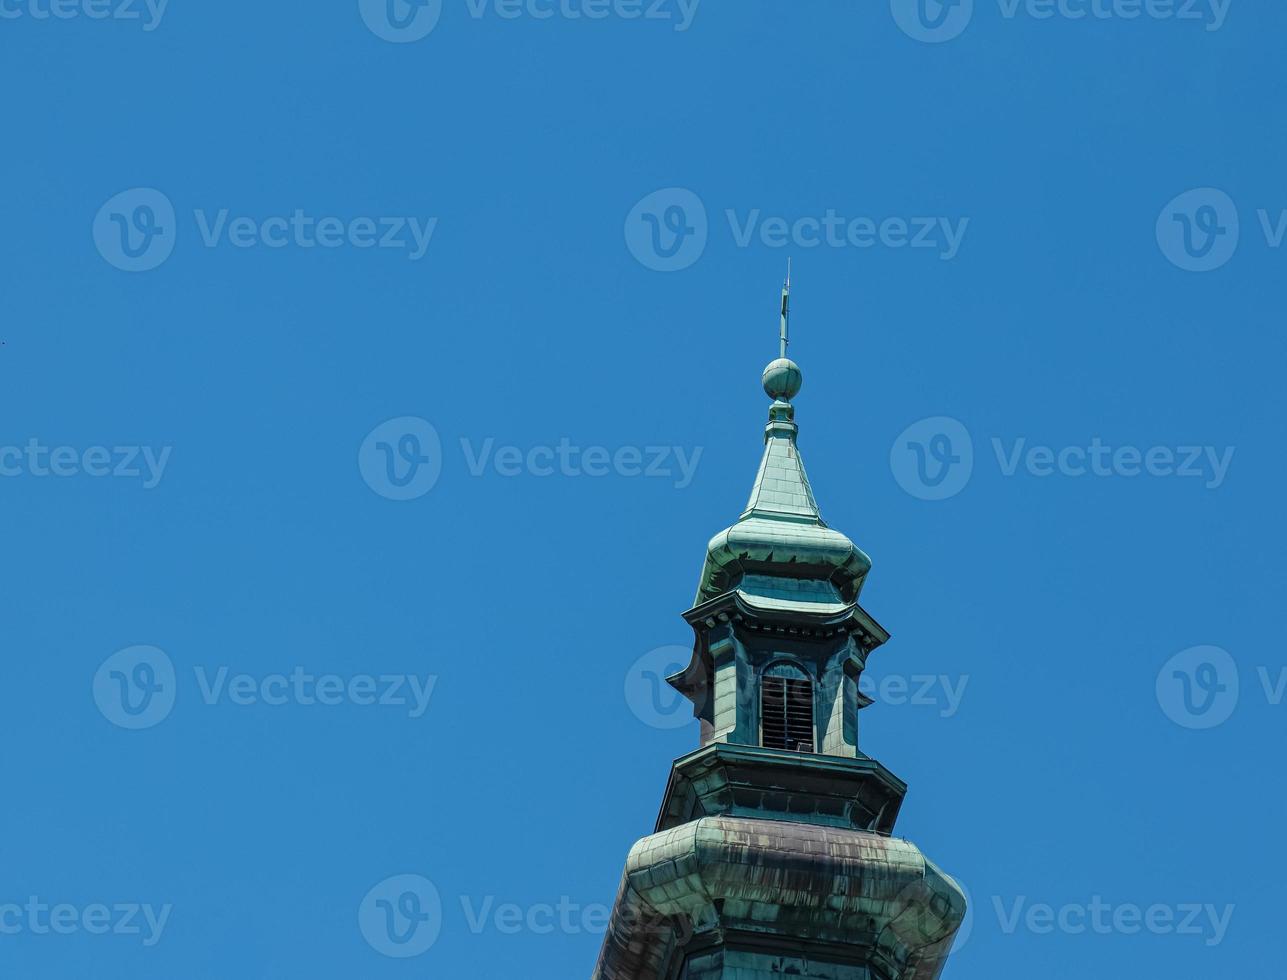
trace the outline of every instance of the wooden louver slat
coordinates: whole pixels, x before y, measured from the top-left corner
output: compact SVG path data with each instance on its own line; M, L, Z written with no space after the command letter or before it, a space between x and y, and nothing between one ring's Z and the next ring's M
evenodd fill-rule
M810 680L768 676L762 677L762 742L765 747L812 753L814 741L813 708L813 686Z

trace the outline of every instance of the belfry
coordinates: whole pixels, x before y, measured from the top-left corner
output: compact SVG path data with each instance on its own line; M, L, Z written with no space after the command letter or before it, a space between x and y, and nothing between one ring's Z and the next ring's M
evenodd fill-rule
M858 712L871 703L857 683L870 656L890 636L858 603L871 561L850 539L823 522L798 449L793 399L803 385L800 368L787 358L790 274L782 294L780 356L764 369L763 386L771 401L762 460L746 507L737 522L714 537L708 546L693 607L683 615L696 634L691 663L667 681L690 701L700 724L700 747L674 763L654 833L631 849L593 980L768 980L780 976L809 980L932 980L940 974L966 908L961 889L908 841L891 836L907 785L858 748Z

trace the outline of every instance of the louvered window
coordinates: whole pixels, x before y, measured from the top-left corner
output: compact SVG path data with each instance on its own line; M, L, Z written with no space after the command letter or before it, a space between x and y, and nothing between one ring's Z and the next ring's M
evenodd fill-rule
M802 752L814 752L813 683L793 668L778 666L762 678L761 720L762 724L762 744L766 747Z

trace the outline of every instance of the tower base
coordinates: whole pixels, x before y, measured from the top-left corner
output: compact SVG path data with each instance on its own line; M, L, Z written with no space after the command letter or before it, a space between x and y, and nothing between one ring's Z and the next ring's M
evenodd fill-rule
M934 980L942 970L955 933L966 912L963 892L911 843L872 832L718 814L704 817L642 839L631 851L593 980L766 980L783 975L818 980Z

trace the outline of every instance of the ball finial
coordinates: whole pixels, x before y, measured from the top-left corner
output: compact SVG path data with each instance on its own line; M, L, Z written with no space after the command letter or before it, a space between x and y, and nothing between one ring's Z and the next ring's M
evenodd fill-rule
M798 394L802 385L802 374L798 365L788 358L782 357L769 363L763 372L762 381L765 392L772 398L788 401Z

